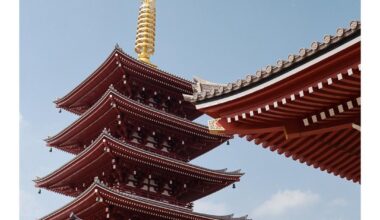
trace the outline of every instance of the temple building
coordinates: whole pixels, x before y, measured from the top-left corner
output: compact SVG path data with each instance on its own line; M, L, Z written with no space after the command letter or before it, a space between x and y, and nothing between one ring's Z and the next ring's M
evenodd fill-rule
M361 102L360 87L361 69L360 65L361 31L361 23L353 20L348 28L339 28L335 36L325 35L322 42L313 42L310 48L301 48L298 54L289 55L288 60L279 60L276 65L270 65L258 71L253 75L249 75L232 83L224 84L213 83L202 79L195 79L192 95L184 94L185 100L194 103L197 109L215 118L209 121L209 128L212 133L229 135L236 134L263 147L284 155L300 162L354 182L360 182L360 110Z
M243 174L239 171L213 170L188 163L193 159L217 147L231 138L230 134L211 134L208 128L192 121L204 113L195 109L194 105L183 98L183 94L191 95L194 83L158 69L149 59L154 52L156 7L154 0L143 0L140 9L135 49L138 55L138 59L129 56L117 45L102 65L75 88L62 98L55 101L57 107L78 115L78 119L57 134L46 139L47 145L74 155L73 159L44 177L34 180L37 187L75 198L70 203L47 215L41 219L108 219L117 220L128 219L132 220L143 219L167 219L210 220L247 219L247 216L235 218L231 215L219 216L193 212L193 202L239 181Z

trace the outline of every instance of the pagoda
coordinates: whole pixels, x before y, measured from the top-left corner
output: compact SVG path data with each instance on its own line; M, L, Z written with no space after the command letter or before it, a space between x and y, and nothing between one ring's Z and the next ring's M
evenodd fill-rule
M190 164L189 161L209 151L230 139L231 135L211 134L207 127L192 121L203 114L189 102L184 100L182 94L192 94L193 83L158 69L149 59L154 52L156 11L154 0L144 0L140 7L135 50L138 55L138 59L129 56L117 45L103 64L74 89L62 98L55 101L57 107L78 115L78 119L57 134L45 140L48 146L76 155L73 159L44 177L34 180L37 187L75 198L70 203L47 215L41 219L111 219L115 220L128 219L188 219L194 220L233 219L247 219L247 216L236 218L232 215L220 216L198 213L193 211L193 201L201 198L237 182L243 174L239 171L213 170Z

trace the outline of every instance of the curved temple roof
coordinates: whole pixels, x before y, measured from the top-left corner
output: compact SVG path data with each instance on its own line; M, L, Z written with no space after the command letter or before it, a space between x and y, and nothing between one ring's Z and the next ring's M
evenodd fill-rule
M168 126L170 129L179 130L185 134L193 135L210 140L218 144L218 145L231 137L228 135L220 135L210 134L207 127L196 123L153 108L154 107L147 106L128 98L124 96L111 87L110 87L108 91L87 111L79 117L79 118L66 128L54 136L46 139L49 146L54 146L59 147L60 145L71 144L69 140L73 140L81 135L81 133L88 129L98 121L106 114L112 114L110 113L117 115L119 110L115 110L120 108L120 111L125 111L137 117L141 117L153 124L158 124L161 126Z
M63 181L68 176L72 175L72 171L79 171L77 166L81 167L85 165L89 157L97 151L105 153L119 152L126 153L133 156L132 160L138 161L138 163L147 163L154 167L161 169L169 170L180 175L188 175L206 181L221 183L226 181L230 183L237 181L245 173L240 173L240 170L227 172L226 169L218 170L213 170L194 165L181 161L143 150L123 142L113 137L104 130L101 135L87 148L70 161L58 169L46 176L35 180L37 187L47 187L55 184L59 181ZM139 159L144 158L143 161Z
M323 37L323 42L314 42L311 44L311 48L304 48L300 49L299 54L293 54L289 55L287 60L278 60L276 65L269 65L263 69L257 71L255 75L247 75L244 79L240 79L235 82L224 84L213 83L202 79L196 78L194 79L195 83L193 86L193 95L189 95L185 94L183 95L186 101L192 102L196 104L198 109L205 108L200 104L208 103L207 107L211 106L210 103L215 100L219 100L246 90L260 85L265 82L281 75L316 57L317 57L360 35L361 27L361 23L358 21L352 21L349 28L338 28L335 36L327 35ZM214 101L212 105L217 105L222 102Z
M360 164L361 145L360 147L361 71L360 57L361 51L361 23L354 20L347 29L339 28L335 36L326 35L323 42L314 42L310 49L301 49L299 55L290 55L288 61L279 61L277 66L269 66L264 70L259 70L255 76L251 75L242 80L224 85L208 82L204 80L196 79L197 84L194 88L193 96L184 95L185 99L194 103L198 109L216 119L209 121L209 127L214 133L237 134L255 143L292 159L354 182L360 182L361 173Z
M57 107L62 108L77 114L83 113L83 110L75 109L78 107L85 104L89 104L85 101L83 101L84 97L93 95L94 92L104 92L103 88L107 89L106 87L114 82L116 78L120 76L124 73L120 67L123 67L145 80L160 84L161 85L179 93L180 94L184 93L191 94L192 92L192 86L193 82L184 79L178 76L162 71L136 59L123 52L123 50L117 45L109 56L100 67L99 67L76 87L63 97L53 102L56 103Z
M91 217L91 214L102 209L105 217L107 215L108 207L111 205L116 208L149 216L153 216L165 219L176 219L209 220L249 220L247 216L237 218L233 218L233 215L220 216L212 215L207 215L200 213L193 212L191 209L145 198L113 190L100 183L95 181L89 188L71 202L61 208L42 218L43 220L54 219L66 219L74 214L79 218L85 219L87 217Z

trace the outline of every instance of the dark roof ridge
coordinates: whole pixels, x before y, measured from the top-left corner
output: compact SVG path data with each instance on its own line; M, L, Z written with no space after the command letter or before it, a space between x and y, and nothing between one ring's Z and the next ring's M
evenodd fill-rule
M123 54L125 56L139 63L152 70L158 70L160 72L172 77L190 84L191 84L195 83L191 81L179 76L168 72L163 70L156 67L152 67L152 66L141 61L130 55L125 52L124 51L118 44L116 44L115 49L119 52Z
M322 42L315 41L312 43L310 48L302 48L299 50L299 54L290 54L287 60L278 60L276 65L269 65L264 68L257 71L255 75L251 74L247 75L244 79L239 79L235 82L224 84L212 83L199 78L194 78L193 91L193 95L183 94L185 100L194 103L201 103L203 101L234 92L248 86L252 86L260 82L264 79L270 76L275 78L275 74L293 67L305 61L315 55L329 48L346 41L348 39L355 37L359 34L360 36L361 25L360 21L351 21L349 28L338 28L335 35L325 35Z

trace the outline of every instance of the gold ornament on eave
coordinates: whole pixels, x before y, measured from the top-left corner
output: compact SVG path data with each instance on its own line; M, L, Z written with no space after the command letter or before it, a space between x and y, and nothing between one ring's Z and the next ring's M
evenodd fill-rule
M156 13L156 9L155 0L142 0L141 5L139 11L137 31L135 45L135 51L138 55L138 59L154 67L150 60L150 56L154 55L155 49L155 35Z

